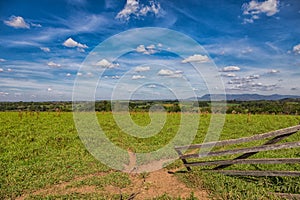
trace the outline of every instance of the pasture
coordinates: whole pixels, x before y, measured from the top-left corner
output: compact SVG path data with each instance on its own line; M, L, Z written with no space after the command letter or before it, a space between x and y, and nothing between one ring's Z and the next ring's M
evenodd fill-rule
M270 194L274 192L300 194L300 177L240 177L204 172L202 167L194 167L192 172L169 175L166 170L175 170L183 168L181 161L179 160L165 167L164 171L133 175L113 170L99 162L86 150L77 133L74 123L72 113L66 113L43 112L33 115L23 113L21 119L18 112L0 112L0 199L117 199L126 199L135 194L137 199L201 199L201 196L210 199L275 199L280 198ZM97 116L100 124L108 137L113 143L124 149L129 149L134 152L150 152L163 146L175 136L180 124L180 113L168 113L166 123L160 133L149 138L138 138L128 135L118 128L110 112L98 112ZM300 117L296 115L238 115L226 114L226 121L221 134L221 140L244 137L262 133L299 124ZM300 164L292 165L287 164L277 165L255 165L235 165L228 169L245 169L264 170L268 169L300 171ZM300 148L281 150L257 153L254 157L300 157ZM198 130L193 143L202 143L209 125L211 114L201 114ZM166 187L160 194L155 194L155 175L171 182L177 181L175 191L171 191ZM148 124L150 120L148 113L139 112L131 114L132 119L138 124L143 126ZM284 141L293 141L300 140L300 134L298 133ZM153 196L145 196L148 191ZM192 117L199 114L186 114ZM139 190L141 185L143 191Z

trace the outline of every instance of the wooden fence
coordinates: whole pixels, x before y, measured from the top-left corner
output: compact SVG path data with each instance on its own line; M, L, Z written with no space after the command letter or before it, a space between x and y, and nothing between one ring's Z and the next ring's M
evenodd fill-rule
M300 130L300 125L290 127L266 133L262 134L254 135L250 137L247 137L207 143L190 145L191 146L180 146L174 147L183 163L189 172L191 167L198 166L216 166L209 170L229 175L238 175L261 176L300 176L300 171L271 171L263 170L265 171L253 170L222 170L228 167L235 164L293 164L300 163L300 158L270 158L252 159L248 159L249 157L258 153L259 152L300 147L300 141L292 142L288 142L277 144L279 142L296 133ZM262 140L266 139L270 139L262 145L252 147L232 149L232 150L213 151L201 153L182 153L185 152L191 152L189 150L198 150L202 148L204 149L209 147L222 146L237 144ZM242 154L234 159L207 161L194 161L200 158L209 157L229 155L233 155L236 154ZM193 161L189 161L189 159L193 159Z

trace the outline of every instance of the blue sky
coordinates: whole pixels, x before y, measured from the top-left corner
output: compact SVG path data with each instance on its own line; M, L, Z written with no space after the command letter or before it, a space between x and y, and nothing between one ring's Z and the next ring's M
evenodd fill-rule
M100 80L95 97L101 99L108 99L119 91L125 91L137 98L153 97L158 98L167 98L173 95L173 90L188 98L193 93L198 96L208 93L220 93L224 90L228 93L289 94L300 95L299 77L300 73L300 4L298 0L262 0L258 1L250 0L214 0L210 1L202 0L172 0L139 1L135 0L119 1L108 0L98 1L76 0L59 0L29 1L14 0L0 2L0 101L26 101L71 100L74 81L82 79L89 81ZM96 47L103 42L117 34L122 35L123 31L148 27L166 28L184 34L199 43L204 49L200 52L191 52L183 57L174 54L173 49L168 46L167 40L147 41L142 41L129 52L119 57L115 60L102 58L98 60L94 57L94 68L88 71L80 67L98 52ZM143 28L140 32L132 36L124 35L123 42L135 44L136 37L142 37ZM203 76L196 76L191 63L200 63L203 70ZM221 79L224 88L214 84L213 78ZM102 70L101 77L96 71L97 65ZM214 72L204 71L211 67L215 67ZM185 84L190 84L190 91L186 90ZM178 48L185 45L179 41ZM170 35L169 39L177 40ZM106 50L113 51L113 47Z

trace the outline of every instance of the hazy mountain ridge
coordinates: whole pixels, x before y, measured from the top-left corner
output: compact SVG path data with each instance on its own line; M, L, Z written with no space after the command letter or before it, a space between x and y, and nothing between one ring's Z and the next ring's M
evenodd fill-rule
M251 94L226 94L226 99L227 101L234 100L241 101L245 101L264 100L278 100L285 99L289 98L294 99L300 98L300 96L294 95L285 95L275 94L269 95ZM200 101L210 101L212 96L213 99L224 99L224 94L207 94L197 98Z

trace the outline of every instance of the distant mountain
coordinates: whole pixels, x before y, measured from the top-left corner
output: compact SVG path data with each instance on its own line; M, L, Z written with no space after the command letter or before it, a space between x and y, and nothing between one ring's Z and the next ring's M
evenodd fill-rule
M226 100L246 101L261 100L278 100L290 98L291 99L295 99L300 98L300 96L292 95L283 95L275 94L269 95L251 94L226 94ZM199 101L210 101L212 96L214 100L215 99L224 99L224 94L207 94L203 96L198 98ZM192 99L191 97L190 99Z

